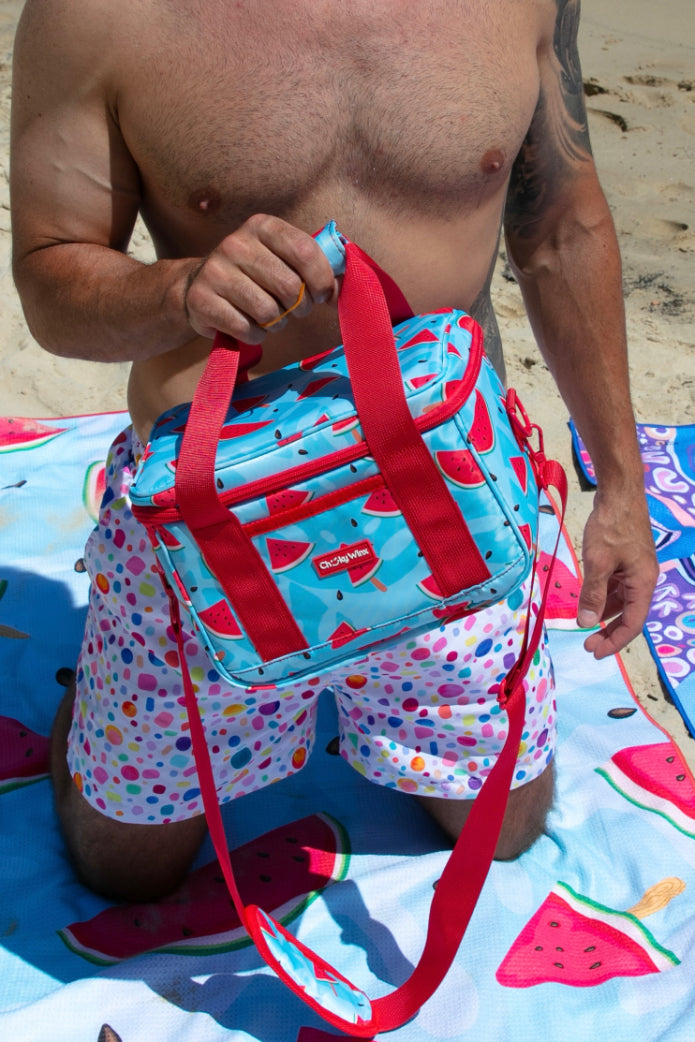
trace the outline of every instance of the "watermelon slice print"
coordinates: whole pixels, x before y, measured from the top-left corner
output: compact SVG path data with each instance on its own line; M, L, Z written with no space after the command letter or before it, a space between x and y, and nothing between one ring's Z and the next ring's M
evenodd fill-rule
M370 515L380 517L393 517L401 515L401 511L391 493L387 488L377 490L370 494L361 509L361 512Z
M49 738L36 733L12 717L0 716L0 793L7 792L47 778L49 774Z
M526 493L528 486L528 470L526 460L524 456L514 456L509 458L509 461L512 467L523 492Z
M359 419L356 415L344 418L333 423L331 427L331 432L333 436L339 436L344 434L350 432L354 441L359 444L362 440L361 432L357 429L359 425Z
M267 507L269 514L275 514L295 507L299 507L304 505L311 500L313 493L310 491L303 491L292 489L288 489L275 493L273 493L265 497Z
M368 628L355 629L349 622L343 620L329 638L329 641L334 650L369 632Z
M475 395L474 417L469 432L470 440L480 454L490 452L495 446L495 432L484 396L480 391L476 390Z
M638 905L626 913L613 910L577 893L566 884L559 881L517 937L496 972L496 978L501 985L514 988L524 988L553 981L575 987L591 987L616 977L635 977L664 971L680 964L673 953L662 947L642 924L640 918L656 911L685 888L681 880L663 880L648 891Z
M424 374L410 378L405 381L405 385L411 390L415 391L425 386L433 380L437 378L439 374L435 372Z
M219 638L235 640L242 638L243 634L225 599L221 599L211 606L197 612L200 621L211 634Z
M18 451L35 448L45 444L64 432L69 428L61 427L52 427L33 419L16 417L0 418L0 452Z
M216 859L191 873L179 889L159 902L112 906L87 921L73 923L58 933L68 948L92 962L108 965L155 949L171 953L204 954L235 949L251 943L234 909ZM231 852L239 889L244 903L265 906L283 925L293 920L330 884L345 877L350 859L348 837L341 824L326 814L314 814L266 833Z
M595 770L627 800L635 805L658 814L686 835L695 838L695 788L692 777L675 744L671 741L621 749L605 764Z
M479 487L485 484L485 479L475 459L470 451L462 449L460 450L445 450L437 451L434 456L437 465L446 479L458 487L465 488Z
M438 342L438 336L430 328L424 328L415 334L407 341L398 345L399 350L405 350L412 347L423 344L430 344Z
M232 423L224 425L221 430L220 437L221 440L227 440L252 434L270 424L271 420L252 422L240 423Z
M353 588L360 586L369 581L371 582L373 586L382 592L386 592L387 588L380 580L376 578L376 574L382 563L382 559L378 557L376 559L365 563L355 565L347 570ZM346 547L349 544L341 543L340 548Z
M302 563L307 558L314 548L314 543L284 540L273 538L267 538L266 543L269 556L271 569L274 573L279 574L288 571Z
M101 502L105 489L105 465L103 461L91 463L86 470L82 493L83 503L88 514L93 521L97 522Z
M434 600L443 600L444 596L441 591L433 575L430 574L423 580L417 583L417 588Z
M558 629L576 629L578 601L581 588L581 579L576 569L572 571L557 557L552 568L545 618L546 625ZM539 552L537 569L541 591L545 590L547 579L551 569L552 557L544 551Z
M297 401L303 400L316 394L328 385L335 381L336 377L332 375L330 376L317 378L316 380L309 382L298 396Z

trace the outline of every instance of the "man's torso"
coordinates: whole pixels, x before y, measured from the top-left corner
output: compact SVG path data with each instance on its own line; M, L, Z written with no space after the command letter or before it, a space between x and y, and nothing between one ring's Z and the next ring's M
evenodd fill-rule
M495 252L509 174L535 109L539 88L537 54L553 3L516 0L453 0L393 2L300 0L296 2L201 0L184 4L166 0L124 7L129 44L118 67L113 106L120 131L140 174L142 212L160 256L203 256L253 213L271 212L311 232L330 218L398 280L415 311L453 305L471 310L486 289ZM131 383L131 409L142 434L162 408L189 398L209 345L201 342L135 365ZM263 370L340 342L334 311L324 307L266 339Z

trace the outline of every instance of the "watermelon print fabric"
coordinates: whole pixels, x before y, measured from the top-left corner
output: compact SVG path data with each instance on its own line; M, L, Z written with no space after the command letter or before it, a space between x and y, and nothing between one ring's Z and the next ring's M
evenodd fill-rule
M240 940L218 877L211 844L206 842L185 886L167 902L135 907L112 904L86 890L73 875L56 824L50 783L45 779L45 740L64 689L55 677L62 667L74 667L84 625L89 581L82 557L92 525L84 483L96 495L98 468L128 417L120 415L36 421L61 434L5 450L0 458L0 646L2 741L0 780L34 779L0 791L0 1038L38 1042L335 1042L336 1032L327 1030L263 965L253 946ZM695 783L676 745L642 712L615 661L593 662L581 648L585 635L573 626L573 606L580 578L568 542L563 539L548 636L555 672L557 705L556 800L544 837L516 862L494 864L457 957L441 988L413 1021L377 1042L578 1042L607 1038L614 1042L689 1042L695 1035L695 842L687 826L695 807ZM239 853L239 871L262 906L302 942L327 959L371 999L391 990L406 978L422 952L432 894L449 855L449 844L420 807L395 789L372 784L337 756L338 716L333 699L319 697L313 753L303 769L272 787L224 806L228 846ZM541 513L541 549L551 552L557 522L547 506ZM556 931L573 929L570 945L556 940ZM653 898L668 889L669 901Z
M691 733L695 738L695 424L675 427L638 424L637 431L645 472L645 486L660 572L644 632L662 678ZM588 481L595 483L593 464L576 430L572 425L574 450Z
M208 735L218 790L222 802L250 794L303 768L314 745L317 700L323 689L332 688L338 707L341 756L367 779L403 792L445 798L472 798L480 788L506 738L506 719L497 702L498 686L517 657L523 636L528 590L527 583L507 601L392 646L317 679L278 690L232 688L218 675L194 634L187 635L186 653ZM161 823L184 819L202 811L175 644L170 628L168 603L148 538L130 511L129 486L143 448L129 428L118 434L109 453L101 518L86 544L85 566L93 582L82 653L77 668L77 694L68 757L71 773L87 801L105 815L134 823ZM555 734L554 683L546 643L542 644L527 677L527 723L514 781L517 786L538 776L552 760Z

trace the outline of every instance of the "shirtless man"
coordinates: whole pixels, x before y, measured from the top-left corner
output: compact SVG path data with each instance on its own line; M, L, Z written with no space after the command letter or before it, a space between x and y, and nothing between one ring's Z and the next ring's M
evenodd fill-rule
M27 0L16 41L12 137L12 189L15 277L32 333L46 349L61 356L132 363L128 402L136 434L144 441L155 418L173 404L190 400L216 328L264 348L254 375L340 342L334 303L337 288L326 261L309 235L330 218L396 279L416 312L451 306L471 311L486 328L486 349L501 372L504 366L488 292L501 226L539 346L595 462L599 488L584 537L584 580L578 620L586 628L610 620L585 642L597 659L621 650L642 628L657 572L629 394L619 257L613 225L590 152L577 50L578 0L400 0L374 4L373 0L245 0ZM71 779L64 756L74 693L69 691L54 728L54 777L58 808L69 848L84 881L106 893L132 899L154 896L176 885L195 854L206 827L200 813L154 826L122 821L88 802ZM497 855L514 856L540 833L552 795L551 770L546 769L511 794ZM144 216L159 258L147 267L125 254L138 211ZM434 798L423 801L453 836L459 831L471 801ZM307 288L302 304L267 337L260 328L296 302L302 280Z

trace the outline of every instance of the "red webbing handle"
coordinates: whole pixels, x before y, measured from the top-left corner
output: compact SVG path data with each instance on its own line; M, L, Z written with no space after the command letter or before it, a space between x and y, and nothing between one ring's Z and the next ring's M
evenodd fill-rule
M363 435L389 490L403 513L413 537L421 550L444 597L454 596L462 590L484 582L491 576L464 519L416 426L407 403L388 310L378 277L352 243L346 243L346 272L338 303L340 326L352 389Z
M209 359L195 393L183 437L176 470L175 493L179 510L195 539L208 566L217 577L258 654L264 661L289 654L308 647L306 641L258 552L234 514L220 503L215 484L215 466L218 442L236 381L240 352L235 341L218 333Z

